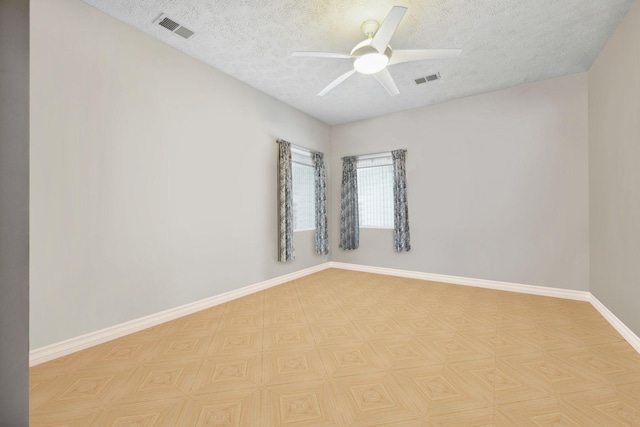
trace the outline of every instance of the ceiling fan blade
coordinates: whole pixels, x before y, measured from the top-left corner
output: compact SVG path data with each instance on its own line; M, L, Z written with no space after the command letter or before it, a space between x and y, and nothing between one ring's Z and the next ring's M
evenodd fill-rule
M291 56L300 57L311 57L328 58L349 59L353 58L351 55L347 54L327 52L312 52L299 51L295 52L291 52Z
M343 74L337 78L333 81L320 92L319 92L317 96L323 96L338 85L355 73L357 71L354 69L351 70Z
M391 65L405 62L422 60L450 58L459 56L462 53L462 49L417 49L413 50L393 50L388 66Z
M379 53L383 53L387 47L399 24L407 10L407 8L398 6L394 6L385 18L380 27L372 39L371 46L375 48Z
M379 72L374 74L375 77L380 83L387 91L391 96L396 95L400 93L394 81L387 68L385 68Z

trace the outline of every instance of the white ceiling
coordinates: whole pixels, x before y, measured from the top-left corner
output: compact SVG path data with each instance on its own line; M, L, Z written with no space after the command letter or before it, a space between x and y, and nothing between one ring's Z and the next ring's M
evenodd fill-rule
M634 0L349 0L82 0L87 3L222 71L329 124L337 124L386 114L536 81L587 71L632 4ZM401 93L391 98L373 76L356 74L322 98L315 95L335 78L352 68L352 59L292 58L291 51L327 51L349 53L354 45L365 38L360 31L361 22L368 19L382 21L393 5L406 6L408 10L390 44L395 49L462 48L464 54L454 59L423 61L393 65L389 69ZM187 40L152 22L161 12L196 33ZM441 73L441 80L418 85L413 80L437 72Z

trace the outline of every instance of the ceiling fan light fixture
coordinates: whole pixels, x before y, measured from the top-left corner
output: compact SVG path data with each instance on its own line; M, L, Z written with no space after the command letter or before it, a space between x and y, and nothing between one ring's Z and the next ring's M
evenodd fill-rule
M375 53L370 53L361 56L357 58L354 62L354 67L357 72L364 74L374 74L384 69L388 65L389 61L389 57L383 54Z
M356 45L349 54L326 52L292 52L292 56L305 56L323 58L353 58L353 68L334 79L331 83L318 93L318 96L323 96L357 72L362 74L373 75L383 87L391 96L399 94L398 88L386 67L406 62L452 57L461 54L461 49L406 49L393 51L389 44L408 8L394 5L381 24L374 20L365 21L361 27L367 38ZM416 83L431 80L432 75L417 80Z

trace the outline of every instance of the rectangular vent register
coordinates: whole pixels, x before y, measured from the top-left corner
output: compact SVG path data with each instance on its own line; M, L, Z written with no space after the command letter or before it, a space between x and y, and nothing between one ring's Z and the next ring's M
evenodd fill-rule
M167 17L165 13L161 13L157 18L152 21L153 23L158 25L184 38L184 39L188 39L195 34L193 31L185 27L173 20Z
M415 79L415 83L418 84L422 84L424 83L433 81L441 79L440 78L440 73L436 73L428 76L422 77Z

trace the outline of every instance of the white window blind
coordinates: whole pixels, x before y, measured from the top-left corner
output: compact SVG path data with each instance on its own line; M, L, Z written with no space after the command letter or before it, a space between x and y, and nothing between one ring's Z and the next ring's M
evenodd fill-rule
M387 154L374 156L362 156L358 159L357 166L359 223L360 227L369 228L393 228L394 224L393 211L394 207L393 194L393 166L391 154Z
M293 193L292 197L293 201L293 227L295 231L315 229L315 172L312 159L310 153L296 148L292 147L292 187Z

